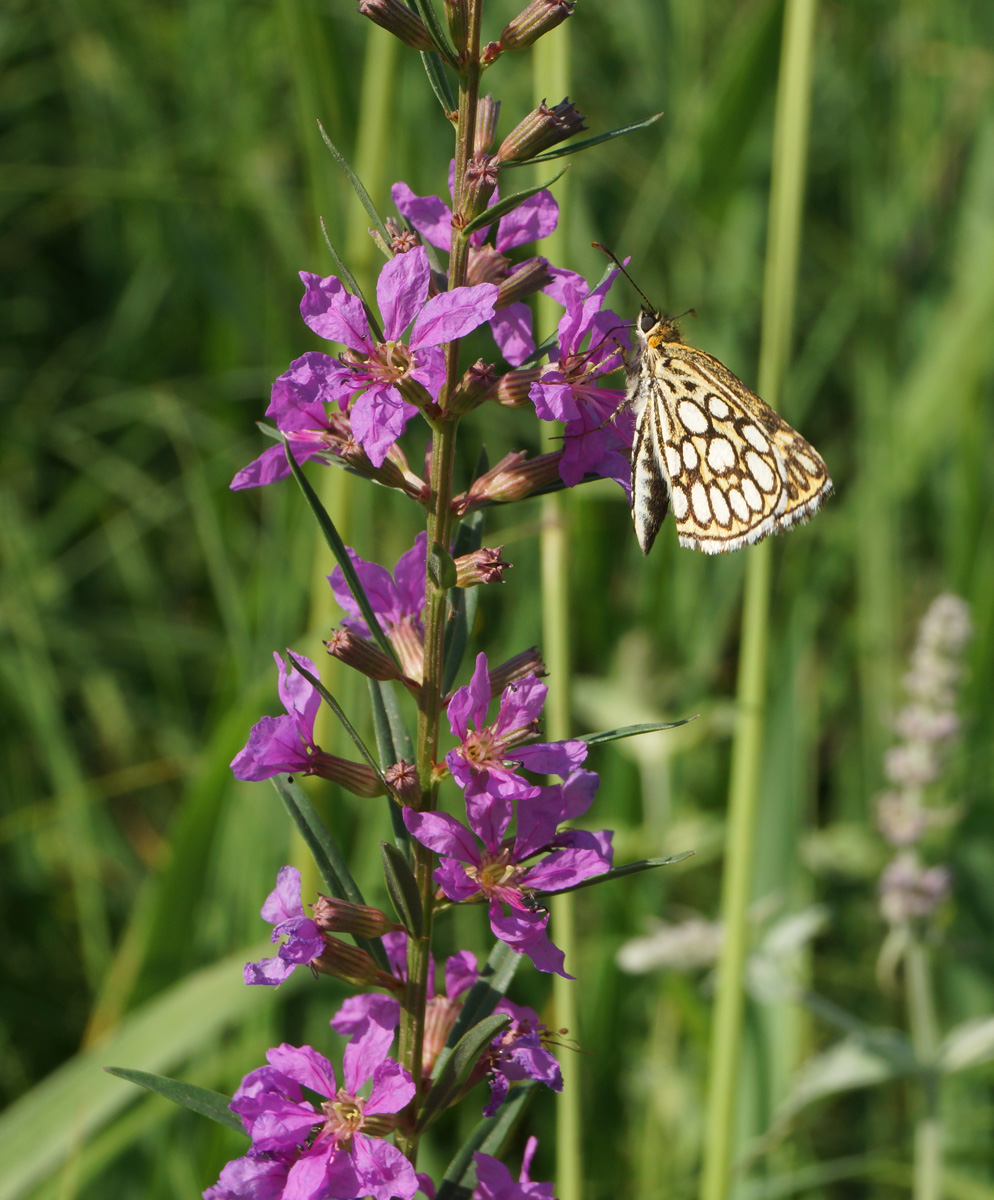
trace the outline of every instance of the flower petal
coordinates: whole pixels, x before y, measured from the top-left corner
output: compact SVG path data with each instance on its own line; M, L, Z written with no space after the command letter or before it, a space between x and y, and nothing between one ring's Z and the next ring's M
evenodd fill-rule
M385 264L380 273L377 284L377 302L383 320L384 336L389 342L398 339L420 310L428 296L430 276L430 268L424 248L419 246L405 253L396 255Z
M498 226L495 244L497 251L502 253L509 249L541 239L551 234L557 226L559 214L558 204L548 189L543 189L522 203L501 219Z
M529 306L523 302L515 302L496 310L491 322L491 329L496 343L505 361L514 366L520 366L535 350L535 344L532 332L532 315Z
M432 297L415 320L409 341L411 349L429 346L435 346L461 338L493 317L498 291L497 285L487 283L456 288Z
M403 810L404 822L410 833L423 845L440 854L455 858L464 863L479 865L480 855L477 843L471 832L454 817L442 812L418 812L406 806Z
M433 196L418 197L405 182L399 181L391 187L391 198L400 212L429 243L448 252L451 246L451 227L452 211L440 198Z
M303 319L314 332L325 339L343 344L354 350L369 354L375 347L370 336L366 314L360 299L348 293L338 279L332 276L324 278L310 272L300 272L300 277L305 285L305 293L300 306Z

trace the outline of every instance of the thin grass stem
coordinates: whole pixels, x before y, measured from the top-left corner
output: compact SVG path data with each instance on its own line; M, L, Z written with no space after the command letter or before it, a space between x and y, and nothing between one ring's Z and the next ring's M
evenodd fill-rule
M737 717L732 752L721 908L724 931L711 1036L708 1094L700 1200L725 1200L729 1193L734 1147L744 1008L744 972L749 942L748 911L752 891L755 829L759 804L759 774L762 755L767 668L771 546L768 541L751 550L747 561L737 693ZM759 375L760 394L777 408L790 351L804 189L816 6L814 0L789 0L785 11L775 122Z

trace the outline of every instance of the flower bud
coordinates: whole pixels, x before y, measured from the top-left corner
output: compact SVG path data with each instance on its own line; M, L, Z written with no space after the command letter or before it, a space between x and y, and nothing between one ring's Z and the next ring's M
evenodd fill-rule
M402 680L402 675L393 660L371 641L345 627L334 631L330 639L324 643L328 653L352 668L377 681Z
M519 500L551 486L559 480L559 462L563 451L542 455L528 460L522 450L508 454L490 470L476 479L468 490L453 499L453 512L460 516L488 503Z
M495 306L500 308L521 300L537 292L550 285L554 278L548 260L539 256L524 261L514 269L512 273L498 283L499 290Z
M498 163L494 157L485 153L478 153L473 155L467 163L465 175L465 189L463 201L461 205L461 213L467 222L484 211L497 185L498 179Z
M367 938L381 937L385 933L399 931L403 928L377 908L355 904L339 898L328 897L320 893L312 906L314 923L324 932L345 933Z
M490 671L490 676L492 699L500 696L508 685L531 675L543 677L548 673L537 647L533 646L509 659Z
M496 156L499 163L528 160L588 127L583 116L567 97L551 110L544 101L518 124L503 141Z
M386 794L386 789L376 773L366 764L352 762L322 751L317 751L309 756L310 770L307 772L335 783L352 793L363 798L370 798Z
M386 768L384 775L388 786L401 803L409 807L418 808L421 801L421 786L417 770L414 765L402 760Z
M489 398L489 394L495 387L497 380L493 365L485 363L479 359L467 369L448 400L447 411L457 415L464 415Z
M537 39L563 22L572 12L575 6L575 0L532 0L525 9L509 22L503 31L499 40L501 50L520 50L532 45Z
M500 102L489 94L479 99L477 113L473 151L474 156L486 156L492 153L496 137L497 122L500 110Z
M347 437L343 437L329 448L355 473L374 480L384 486L403 491L409 496L423 503L427 501L429 494L428 484L412 472L402 451L395 445L389 450L386 458L380 467L374 467L360 444L355 441L349 432Z
M405 253L415 248L420 244L418 235L393 217L386 217L384 223L390 238L389 248L395 255Z
M452 41L458 54L465 49L468 36L468 0L443 0L443 7Z
M316 970L343 980L359 987L376 986L395 993L403 991L405 985L394 976L383 971L365 950L325 934L326 949L311 964Z
M429 51L435 48L424 25L417 13L398 0L360 0L357 11L398 38L407 45L419 51Z
M426 1003L422 1065L425 1076L429 1077L439 1054L445 1046L454 1025L463 1008L463 998L451 999L445 995L435 995Z
M880 884L880 910L890 924L905 924L914 919L924 919L933 915L948 894L950 885L950 871L944 866L925 868L911 852L905 851L898 855L883 872Z
M503 547L492 548L484 547L455 559L457 574L456 586L463 588L484 584L503 582L503 571L511 567L510 563L503 561L500 557Z

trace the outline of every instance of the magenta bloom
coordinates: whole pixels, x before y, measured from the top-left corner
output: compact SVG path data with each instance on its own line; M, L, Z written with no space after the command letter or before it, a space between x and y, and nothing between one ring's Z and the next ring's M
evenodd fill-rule
M285 866L279 870L276 888L269 894L261 910L261 917L274 925L271 941L278 942L282 936L287 938L275 957L244 965L244 983L277 986L285 980L297 966L307 964L318 958L325 948L325 942L317 925L304 911L301 900L301 877L298 868Z
M467 799L481 792L509 798L519 798L537 795L539 789L517 773L518 766L542 774L554 774L564 778L585 760L587 744L581 740L524 744L537 733L538 721L548 689L534 674L506 687L501 698L497 718L490 726L486 722L492 694L486 654L478 655L470 684L457 690L447 708L452 733L460 739L460 745L446 755L446 763L458 784L467 790Z
M533 1136L527 1140L518 1182L514 1181L507 1167L495 1158L482 1152L474 1152L478 1183L473 1193L473 1200L554 1200L553 1184L532 1182L528 1173L537 1147L537 1139Z
M564 954L547 938L548 912L536 907L534 893L557 892L611 868L610 834L571 830L557 834L558 825L590 807L598 782L596 774L578 770L562 785L534 789L534 794L518 804L517 835L505 837L512 818L512 798L481 791L467 797L468 828L444 812L420 812L404 807L404 820L409 831L420 842L443 857L433 877L445 895L457 902L488 901L491 932L517 952L527 954L538 969L570 977L563 968Z
M624 365L624 357L616 338L621 322L613 312L600 309L606 293L618 272L613 272L592 292L580 277L566 283L563 289L566 310L558 326L558 349L551 354L555 360L529 391L540 419L565 422L563 453L559 464L562 481L572 487L589 474L615 479L630 490L630 451L634 437L634 414L627 408L610 420L625 397L623 391L598 386L598 380Z
M334 359L319 352L308 352L293 362L285 373L276 379L272 386L270 403L265 414L274 419L276 426L286 437L296 462L301 463L320 454L337 454L338 448L352 436L348 418L340 413L328 413L325 406L340 399L348 370ZM273 446L236 474L230 486L234 490L264 485L289 477L290 470L283 444Z
M253 1153L293 1158L282 1194L283 1200L323 1200L327 1197L349 1198L371 1196L379 1200L412 1200L419 1184L410 1163L396 1147L377 1136L393 1129L392 1115L402 1110L414 1096L415 1088L408 1071L384 1054L382 1040L374 1035L351 1041L344 1052L343 1087L338 1087L331 1063L310 1046L296 1047L285 1044L268 1051L269 1073L253 1072L230 1105L242 1118L252 1138ZM304 1087L322 1097L317 1107L303 1096ZM358 1094L372 1080L368 1097Z
M513 264L506 256L507 251L546 237L555 230L559 214L558 205L549 191L544 189L499 220L494 243L487 241L489 231L486 227L471 234L467 278L474 282L482 281L499 282L528 267L535 259ZM417 196L402 180L392 186L391 195L398 210L429 243L448 252L451 248L452 209L436 196ZM519 365L536 349L531 327L531 309L521 301L499 307L490 322L494 338L506 361L513 366ZM554 269L555 282L542 290L562 302L560 295L564 280L573 277L572 272ZM494 205L499 198L496 188L487 207Z
M279 654L275 652L273 656L279 671L279 695L287 714L277 717L264 717L252 728L248 743L229 764L236 778L245 781L258 781L283 773L309 774L313 769L312 755L321 751L314 741L314 723L320 703L320 696L311 684L297 671L288 667ZM315 678L320 678L317 667L304 655L296 655L300 662Z
M278 1200L283 1196L291 1160L280 1155L254 1154L250 1153L244 1157L230 1161L223 1167L217 1184L202 1193L204 1200Z
M361 300L348 292L337 278L301 272L306 290L300 308L306 324L319 336L346 346L334 384L342 408L353 399L349 415L353 434L375 467L379 467L415 409L404 401L396 384L405 377L419 382L436 400L444 378L444 358L438 346L464 336L493 317L498 287L489 283L457 288L429 298L431 274L424 248L417 247L386 262L377 281L377 300L383 323L384 343L374 340ZM410 325L410 334L406 345L399 340Z
M392 574L384 567L363 559L350 547L348 552L364 590L383 629L397 653L406 674L417 681L422 678L424 653L422 614L425 602L425 580L427 535L423 532L418 534L412 547L399 558ZM362 637L369 638L371 633L349 588L341 568L336 567L328 579L337 602L350 615L342 624Z

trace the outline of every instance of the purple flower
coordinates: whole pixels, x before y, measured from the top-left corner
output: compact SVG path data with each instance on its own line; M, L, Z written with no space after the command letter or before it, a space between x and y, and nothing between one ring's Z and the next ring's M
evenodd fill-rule
M277 427L286 437L296 462L301 463L320 454L336 453L352 437L348 418L340 413L327 414L326 405L340 400L344 379L349 375L347 369L330 356L317 352L308 352L290 364L290 368L273 383L266 415L274 419ZM236 474L230 486L234 490L264 485L289 477L290 469L282 443L265 450L262 455Z
M396 1123L391 1116L401 1111L415 1095L415 1086L407 1070L385 1054L381 1038L369 1035L350 1042L344 1053L343 1086L338 1087L331 1063L310 1046L296 1047L284 1044L266 1052L272 1072L252 1080L248 1088L233 1098L230 1108L241 1116L252 1138L254 1155L264 1153L293 1159L282 1195L284 1200L320 1200L333 1195L344 1199L369 1195L379 1200L412 1200L419 1184L410 1163L399 1150L376 1134L388 1133ZM317 1107L303 1096L304 1087L322 1097ZM367 1098L358 1094L371 1079L373 1085Z
M353 402L349 414L353 437L362 445L373 465L379 467L416 409L404 401L397 385L401 380L415 380L436 400L444 379L444 356L438 346L464 336L492 318L498 288L491 283L456 288L429 298L431 274L425 250L419 246L386 262L377 281L377 302L383 321L384 342L376 341L360 299L348 293L337 278L301 272L306 291L300 307L305 322L317 335L348 347L338 361L341 373L336 376L333 388L343 409L350 398ZM399 340L413 322L406 346Z
M230 1161L223 1167L217 1184L202 1193L204 1200L277 1200L283 1196L291 1160L283 1156L250 1153L244 1157Z
M592 292L580 277L565 283L563 292L566 311L558 326L558 349L553 352L554 362L529 391L540 419L565 422L563 453L560 462L560 474L566 486L575 486L587 473L617 480L626 490L630 488L630 451L634 437L634 416L630 408L616 413L625 396L621 390L598 387L597 380L624 365L624 356L612 333L623 324L613 312L600 309L606 293L617 273L613 272Z
M452 733L460 739L460 745L446 755L446 762L457 783L467 791L467 799L481 792L509 798L535 796L540 790L516 773L518 766L543 774L555 774L564 778L585 760L587 744L580 740L545 743L522 744L537 734L538 721L548 689L534 674L506 687L501 697L497 719L489 726L486 721L492 693L486 655L480 653L470 684L457 690L447 708Z
M519 802L516 836L504 838L513 816L512 798L483 791L467 795L468 828L444 812L417 812L405 806L404 819L409 832L420 842L443 857L433 876L443 893L455 902L487 900L492 933L517 952L527 954L539 970L568 976L563 967L564 955L547 937L548 912L536 907L534 894L561 891L611 868L610 834L571 830L557 835L558 824L590 807L598 782L596 774L578 770L562 785L534 789L526 803ZM527 861L544 855L531 866Z
M406 675L419 682L422 678L424 657L422 612L424 607L427 534L423 532L418 534L412 547L399 558L392 574L384 567L363 559L350 547L348 552L364 590L383 629L396 651ZM342 624L362 637L369 638L371 633L350 590L340 567L336 567L328 579L337 602L350 615Z
M271 941L276 942L284 936L288 939L279 949L276 956L256 963L246 963L243 974L245 984L279 985L292 973L296 966L309 963L318 958L325 949L325 942L315 922L305 914L301 901L301 878L299 870L291 866L284 866L279 870L276 888L269 894L261 910L261 917L274 925Z
M491 1043L486 1053L489 1076L490 1098L482 1113L484 1117L494 1116L508 1095L511 1083L531 1079L543 1083L555 1092L561 1092L563 1085L561 1069L557 1059L548 1048L548 1030L540 1021L536 1012L528 1007L515 1004L505 998L498 1003L494 1011L499 1014L508 1014L512 1019L511 1025Z
M321 700L318 692L299 672L288 667L279 654L274 652L279 674L279 695L287 714L277 717L264 717L252 728L248 743L229 764L236 778L247 781L258 781L283 773L309 774L313 769L312 755L320 751L314 740L314 723ZM297 655L298 660L310 673L319 678L316 666L304 655Z
M507 1167L498 1160L482 1152L474 1152L478 1183L473 1193L473 1200L554 1200L553 1183L531 1182L528 1172L537 1147L537 1139L531 1136L526 1143L521 1170L518 1181L514 1181Z
M555 230L559 214L558 205L549 191L543 190L500 219L493 244L487 241L489 229L484 228L471 233L467 280L474 283L485 281L498 283L527 268L535 259L514 264L505 256L508 250L545 238ZM444 201L434 196L417 196L406 183L399 181L390 189L393 201L400 212L430 244L450 252L452 211ZM490 322L495 340L506 361L513 366L519 366L535 349L531 326L531 310L527 304L519 301L499 307ZM553 269L554 281L543 290L561 302L560 293L565 279L574 277L572 272ZM490 199L488 207L496 203L499 197L496 189Z

